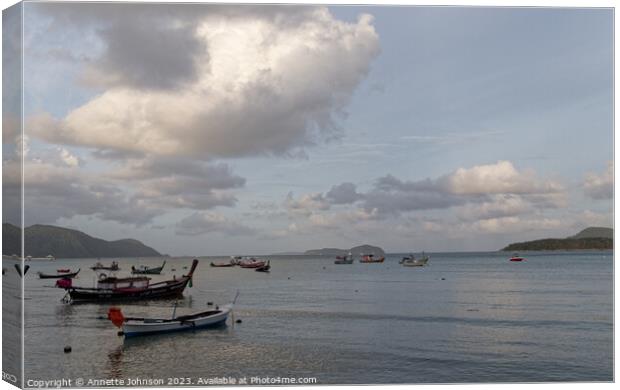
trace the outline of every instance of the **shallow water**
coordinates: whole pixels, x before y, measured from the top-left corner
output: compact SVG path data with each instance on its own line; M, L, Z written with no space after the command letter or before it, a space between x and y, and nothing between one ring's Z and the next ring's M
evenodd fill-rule
M166 386L172 377L179 384L197 384L198 378L313 377L320 384L584 381L613 381L613 252L529 253L524 263L509 263L506 253L433 254L426 268L398 266L399 255L388 256L384 264L335 265L332 258L297 256L271 256L272 273L266 274L239 268L211 268L208 264L214 258L201 258L192 287L187 289L176 314L206 309L208 300L225 305L240 291L234 316L244 322L216 329L123 340L105 317L110 304L67 305L60 302L65 291L53 288L54 280L38 280L36 271L50 272L66 267L83 269L74 285L93 286L95 275L89 268L96 260L32 261L26 280L25 379L90 378L94 379L121 378L163 379ZM171 315L173 301L156 301L121 305L124 315L139 316ZM154 276L154 281L182 274L191 258L169 259L162 276ZM120 259L121 276L134 264L160 265L160 259ZM73 353L63 354L64 345L71 345Z

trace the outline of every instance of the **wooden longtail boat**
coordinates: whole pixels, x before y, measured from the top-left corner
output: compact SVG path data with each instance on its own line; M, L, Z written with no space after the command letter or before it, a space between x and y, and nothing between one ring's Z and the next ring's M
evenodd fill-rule
M373 254L369 254L371 255L364 255L361 260L360 258L360 263L383 263L385 259L385 257L376 258L375 259Z
M212 267L233 267L237 264L232 260L228 263L217 263L211 262L210 265Z
M48 274L44 274L40 272L38 274L40 279L62 279L67 278L71 279L77 276L80 271L80 269L73 273L68 273Z
M337 256L335 262L334 260L334 264L353 264L353 262L354 260L352 255L350 254L346 256Z
M238 265L242 268L257 268L265 266L266 263L267 262L254 259L250 259L252 260L242 262Z
M68 293L71 302L77 303L82 302L97 302L126 301L160 299L181 297L184 290L191 281L194 272L198 264L198 260L194 259L189 273L179 278L150 284L150 278L144 277L117 278L109 277L99 280L98 287L94 288L68 286L64 288Z
M270 270L270 261L266 261L268 262L264 265L256 268L255 271L260 272L269 272Z
M99 262L97 263L92 267L90 268L93 270L105 270L116 271L120 270L120 269L117 262L113 261L111 265L109 266L105 266Z
M133 265L130 272L133 274L160 274L164 267L166 263L166 261L164 261L162 265L159 267L154 267L140 266L136 269Z
M222 307L212 310L176 317L173 314L172 318L135 318L131 317L125 318L119 308L109 308L108 317L117 327L121 328L125 337L129 337L193 330L222 325L226 322L228 316L232 309L232 305L226 305Z

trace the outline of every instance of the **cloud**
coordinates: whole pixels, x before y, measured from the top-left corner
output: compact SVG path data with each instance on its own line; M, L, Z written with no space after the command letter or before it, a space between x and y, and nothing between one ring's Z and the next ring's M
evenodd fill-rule
M612 199L613 197L614 184L613 169L613 162L609 160L606 171L600 174L590 173L586 175L583 185L585 193L593 199Z
M512 216L508 217L505 217L486 219L474 222L466 228L485 233L499 234L502 233L514 233L535 230L547 230L560 229L566 226L565 221L553 218L523 218L516 216Z
M236 197L228 192L228 190L244 187L246 180L240 176L234 175L229 165L223 163L196 161L184 158L164 157L149 157L140 159L129 159L121 168L107 174L108 178L132 184L135 189L132 199L141 201L160 208L181 208L205 210L220 206L233 207L237 201Z
M60 159L61 159L64 164L70 167L78 167L80 164L80 159L74 155L68 150L65 148L59 148Z
M200 40L191 27L175 19L162 18L148 19L141 15L134 19L118 18L109 26L98 31L101 38L106 44L104 55L88 65L82 79L88 84L105 87L129 87L139 89L167 89L176 88L197 81L202 62L208 66L208 56L205 43Z
M295 200L293 193L289 192L285 200L285 207L290 213L303 215L307 216L313 214L314 212L328 210L331 208L330 203L325 198L323 194L319 193L306 194Z
M349 204L353 203L362 198L361 194L357 193L355 184L346 182L341 184L333 186L326 194L325 196L328 200L334 204Z
M105 48L100 58L88 63L87 79L107 86L100 94L60 119L40 115L29 123L29 132L49 142L79 145L101 150L113 150L164 156L184 156L202 159L272 154L285 155L307 146L339 136L341 132L337 124L352 94L369 70L370 64L379 51L379 39L369 15L362 15L353 23L336 20L326 7L259 7L230 10L238 7L184 8L167 16L168 8L154 7L155 19L142 7L112 7L100 16L99 23L104 23L100 35ZM61 20L74 20L79 18L59 12L67 7L56 8L51 5L39 9ZM100 8L77 7L82 17Z
M213 213L206 213L195 213L181 220L176 226L176 233L179 235L185 235L194 236L212 233L218 233L236 236L247 235L251 235L255 234L255 230L251 228L229 219L222 215Z
M526 200L516 195L509 195L502 194L492 196L490 201L476 204L467 204L458 208L457 213L459 219L468 221L486 219L495 219L505 217L510 217L520 215L531 211L532 207Z
M35 223L53 223L62 218L69 218L80 215L87 216L95 216L103 220L109 220L131 225L140 226L149 222L155 217L162 214L162 210L150 207L137 200L130 200L126 193L111 183L101 180L95 180L88 177L74 167L60 167L45 163L27 161L24 165L24 207L26 226ZM3 197L6 207L7 214L4 219L15 222L19 221L21 177L19 168L16 163L8 163L3 166Z
M451 193L456 194L515 194L550 193L558 192L563 189L561 185L552 181L543 181L538 179L533 171L518 171L510 161L499 161L494 164L480 165L469 168L459 168L454 172L438 179L438 183Z

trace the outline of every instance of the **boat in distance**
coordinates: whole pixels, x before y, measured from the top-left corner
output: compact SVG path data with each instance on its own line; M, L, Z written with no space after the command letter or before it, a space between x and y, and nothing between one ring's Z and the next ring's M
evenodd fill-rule
M262 266L255 268L255 271L260 272L270 272L270 262L268 259L267 263Z
M375 258L373 254L368 254L370 255L363 255L361 259L359 260L361 264L362 263L383 263L385 259L385 257L384 256L377 258Z
M118 263L115 261L114 260L110 266L106 266L99 262L98 262L93 266L90 268L93 270L103 270L116 271L120 270Z
M411 267L423 266L426 265L430 257L424 254L424 252L423 252L421 257L416 259L414 255L412 254L408 256L403 257L401 261L398 262L404 266Z
M516 253L509 259L509 261L514 262L521 262L525 260L524 258L520 256Z
M66 290L69 297L69 301L73 303L124 301L149 300L181 297L185 288L191 281L195 270L198 264L198 260L194 259L190 270L187 275L183 275L182 277L150 284L150 278L144 276L124 278L108 277L101 278L98 282L97 287L92 288L71 286L71 283L63 283L62 287ZM64 280L70 282L72 280Z
M221 263L217 263L211 262L210 265L212 267L233 267L237 265L236 261L233 259L232 259L228 262Z
M166 263L166 261L164 261L162 265L159 267L150 267L142 265L137 268L133 266L131 268L131 273L134 274L160 274L162 271Z
M349 255L343 256L337 256L335 262L334 260L334 264L353 264L354 259L352 255L349 252Z
M80 270L79 268L77 271L72 273L68 272L59 272L56 274L45 274L41 272L38 272L39 278L42 279L62 279L67 278L71 279L75 277L79 274Z
M216 307L216 309L177 317L173 316L170 318L137 318L131 317L125 318L119 308L110 308L108 314L108 318L118 327L122 329L123 334L126 338L131 337L192 330L215 327L225 324L229 314L232 309L232 305L226 305L220 308Z

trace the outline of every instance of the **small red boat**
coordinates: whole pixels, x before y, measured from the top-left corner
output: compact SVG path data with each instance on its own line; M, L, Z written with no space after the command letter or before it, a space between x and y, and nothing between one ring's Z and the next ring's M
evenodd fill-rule
M520 256L516 253L509 259L509 261L514 262L520 262L526 259Z
M385 259L383 256L378 258L375 258L373 254L368 254L370 255L363 255L362 259L360 259L360 263L383 263Z

